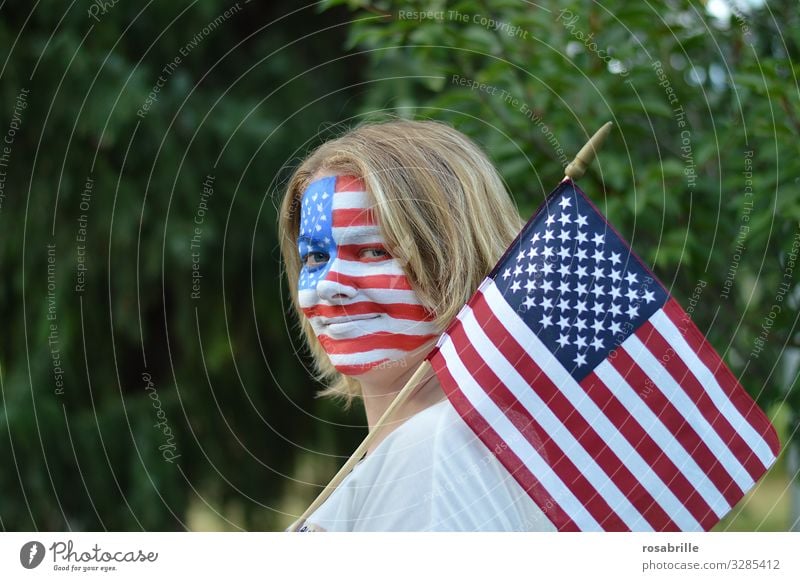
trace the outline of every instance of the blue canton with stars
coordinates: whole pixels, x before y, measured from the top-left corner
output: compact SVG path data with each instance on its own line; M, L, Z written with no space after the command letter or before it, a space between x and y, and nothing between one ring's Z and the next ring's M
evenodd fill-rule
M664 305L669 296L661 284L613 230L580 190L571 182L565 181L550 194L546 203L528 223L491 274L504 298L578 382L585 377L645 321Z
M303 267L300 272L299 285L300 290L312 289L316 288L318 281L324 279L334 261L336 254L336 245L333 239L332 229L333 201L335 189L336 175L316 180L309 185L302 197L298 242L298 250L301 257L313 252L321 252L327 254L329 258L325 265L312 268Z

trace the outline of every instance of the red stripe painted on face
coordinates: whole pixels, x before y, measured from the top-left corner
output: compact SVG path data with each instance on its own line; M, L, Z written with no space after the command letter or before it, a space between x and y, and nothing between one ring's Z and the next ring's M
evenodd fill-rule
M323 333L317 337L328 355L339 355L360 353L376 349L396 349L406 351L411 351L424 345L438 335L408 335L396 333L378 332L353 338L341 339L335 339Z
M386 289L413 290L410 283L405 275L386 275L348 276L332 270L325 276L325 280L354 288L363 289Z
M377 224L374 212L372 208L362 209L364 208L344 208L342 209L334 209L332 213L332 221L333 227L337 228L361 226L373 226Z
M353 244L341 245L337 247L337 257L343 260L354 261L379 262L393 259L392 257L381 244L372 243L374 244ZM387 253L381 257L370 257L366 258L361 256L362 251L369 249L383 250Z
M359 178L354 176L345 176L341 175L336 177L335 188L335 192L356 192L367 191L363 181Z
M420 305L401 303L388 303L384 304L372 302L360 302L347 305L327 305L319 304L302 310L304 315L309 318L316 316L320 316L332 318L369 314L385 314L395 319L402 319L414 321L431 321L435 319L435 314Z

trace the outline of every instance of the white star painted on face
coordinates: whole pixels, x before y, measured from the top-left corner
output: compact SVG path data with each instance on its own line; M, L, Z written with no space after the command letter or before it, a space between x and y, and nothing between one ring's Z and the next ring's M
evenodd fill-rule
M631 285L637 282L638 282L636 273L631 272L627 272L625 276L625 279L628 284Z
M559 339L555 342L559 343L562 348L564 348L569 345L569 341L568 336L567 334L560 334L560 335Z
M323 240L326 245L330 244L331 241L330 238L326 237Z
M321 204L316 204L317 213L318 212L321 214L323 211L323 205Z
M631 286L625 294L626 298L630 301L634 301L638 299L638 291L632 287Z
M643 298L648 304L656 300L654 295L654 291L646 290L645 289Z
M617 266L616 265L621 263L621 261L620 254L616 252L611 252L610 260L612 264L613 265Z
M592 240L595 245L599 245L604 244L604 239L603 235L599 233L595 233L593 236L593 240Z
M601 339L597 336L595 336L592 341L592 345L591 346L597 351L598 351L603 348L604 345L602 339Z
M571 202L569 198L563 197L560 201L559 203L562 209L563 210L569 207L571 207Z
M618 322L614 322L612 321L609 329L612 334L615 335L621 332L621 328L619 323Z
M587 220L586 216L579 214L578 215L576 222L579 227L583 227L587 226Z
M319 216L319 220L323 221L327 221L327 216L323 214Z
M565 213L562 213L559 218L558 220L561 224L563 228L565 226L568 224L572 223L571 219L569 215Z
M520 290L521 288L520 282L517 280L515 280L510 288L510 289L512 292L516 292Z
M631 304L627 310L627 315L632 319L638 316L638 307Z
M581 354L579 352L573 360L576 364L578 366L586 365L586 358L584 354Z
M585 348L587 344L586 340L583 336L579 335L576 336L575 344L577 348Z
M512 269L508 268L503 272L503 275L502 275L504 279L508 279L511 275L511 270Z
M548 230L545 231L544 240L545 242L549 242L553 240L554 239L554 235L552 231L548 229Z
M552 214L548 214L546 221L546 226L551 226L554 224L555 220L555 216Z
M546 329L550 326L552 326L552 318L550 315L544 314L541 320L540 319L540 323L544 329Z
M579 243L587 243L588 241L587 234L584 232L579 231L576 235L576 241Z
M321 197L322 197L323 200L327 199L329 196L330 195L326 192L324 193L323 193Z
M315 203L316 202L319 196L316 192L312 197L312 199ZM321 205L318 205L318 211L322 211Z
M610 306L609 313L614 316L621 316L621 311L620 306L613 302Z

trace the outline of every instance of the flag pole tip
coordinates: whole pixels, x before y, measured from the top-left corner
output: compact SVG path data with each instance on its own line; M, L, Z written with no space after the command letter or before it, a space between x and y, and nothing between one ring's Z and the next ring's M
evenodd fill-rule
M614 123L609 121L602 126L589 140L581 149L573 160L569 163L565 169L565 177L575 181L581 178L595 157L597 152L602 144L610 133Z

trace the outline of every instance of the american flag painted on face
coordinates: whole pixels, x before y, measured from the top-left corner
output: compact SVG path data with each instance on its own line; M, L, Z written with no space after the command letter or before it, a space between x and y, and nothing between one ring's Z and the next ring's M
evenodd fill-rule
M389 254L374 212L372 200L360 179L347 176L329 176L313 181L303 194L301 202L298 250L303 264L299 277L299 300L301 308L336 369L345 375L360 375L379 365L401 359L412 351L429 347L438 335L431 312L422 305L397 259Z
M549 197L443 335L429 359L445 391L464 420L513 475L559 530L697 531L710 529L735 505L775 461L780 447L774 428L680 306L580 190L567 179Z

